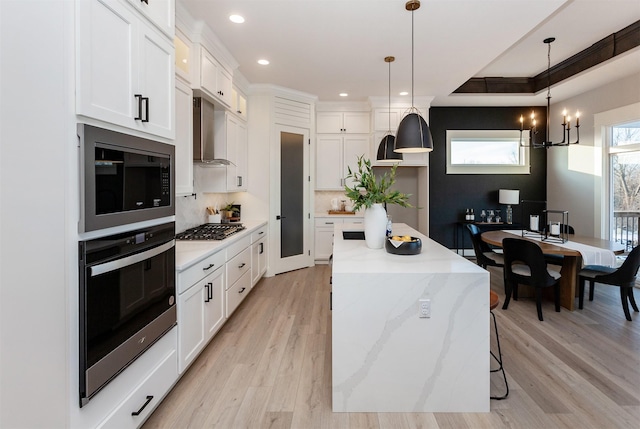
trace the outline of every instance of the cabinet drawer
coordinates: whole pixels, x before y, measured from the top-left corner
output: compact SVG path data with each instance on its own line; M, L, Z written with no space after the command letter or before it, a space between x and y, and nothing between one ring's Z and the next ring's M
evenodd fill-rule
M228 248L227 247L226 260L228 261L250 246L251 242L251 237L248 235L230 244Z
M184 271L178 273L177 289L177 293L180 294L184 292L200 280L225 264L225 252L218 252L212 255L211 255Z
M177 367L177 355L175 349L158 364L158 365L149 375L97 428L115 428L119 429L130 428L138 428L151 412L155 409L165 395L169 390L178 376Z
M344 223L343 218L335 217L316 217L315 220L315 226L316 228L321 227L325 227L329 228L333 230L334 223L335 224L340 224Z
M231 286L245 273L250 270L251 264L251 250L248 246L247 248L227 262L226 266L227 284L227 289Z
M266 235L267 231L267 225L264 225L257 230L251 233L251 243L254 243L262 238Z
M246 296L249 292L251 288L251 276L249 271L246 272L239 278L237 282L230 287L226 292L226 317L228 318L238 306Z

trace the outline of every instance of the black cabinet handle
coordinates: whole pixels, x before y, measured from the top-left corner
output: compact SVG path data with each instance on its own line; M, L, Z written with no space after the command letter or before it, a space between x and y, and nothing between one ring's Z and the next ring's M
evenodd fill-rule
M133 416L137 416L141 414L142 412L151 401L152 399L153 401L154 396L150 395L149 395L147 396L146 397L146 401L138 411L135 411L130 414Z
M208 266L203 268L203 271L206 271L210 269L215 266L215 264L211 264Z
M210 302L210 301L212 298L212 283L208 283L204 285L207 291L206 294L205 303Z
M144 3L148 5L148 0L141 0L141 3Z
M143 101L142 94L136 94L133 96L137 99L138 103L138 111L137 116L133 119L136 120L142 120L142 103Z
M244 292L246 288L244 287L242 288L237 292L240 294Z
M239 269L243 268L246 264L247 263L242 262L244 263L241 263L238 267Z
M149 98L147 97L142 97L142 101L143 99L145 102L145 119L142 119L142 122L149 122Z
M264 243L261 242L260 244L259 242L260 246L259 254L262 254L264 251Z
M287 218L285 216L277 215L276 218L276 220L279 220Z

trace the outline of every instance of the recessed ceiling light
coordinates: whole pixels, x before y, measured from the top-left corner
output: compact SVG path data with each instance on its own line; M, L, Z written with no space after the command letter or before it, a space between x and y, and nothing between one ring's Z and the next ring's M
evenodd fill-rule
M259 59L257 62L261 65L268 65L269 63L269 61L265 59Z
M185 65L187 63L187 59L182 59L182 61Z
M239 23L244 23L245 20L243 16L233 14L235 15L229 15L229 20L235 23L241 24Z
M404 96L408 95L409 93L407 91L403 91L399 93L399 95Z
M342 97L347 97L348 95L348 93L340 93L339 96Z

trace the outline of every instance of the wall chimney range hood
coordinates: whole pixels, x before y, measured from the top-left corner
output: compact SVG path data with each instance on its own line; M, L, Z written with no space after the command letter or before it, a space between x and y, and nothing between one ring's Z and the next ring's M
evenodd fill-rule
M220 166L235 165L229 160L215 157L214 142L214 104L201 97L193 97L193 157L194 161L204 167L209 166Z

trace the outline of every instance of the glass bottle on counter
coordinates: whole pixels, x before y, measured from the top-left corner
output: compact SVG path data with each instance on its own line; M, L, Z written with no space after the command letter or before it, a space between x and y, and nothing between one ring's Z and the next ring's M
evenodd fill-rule
M386 236L389 237L393 236L392 235L392 216L387 214Z

